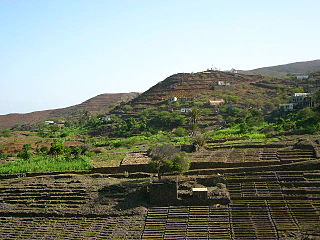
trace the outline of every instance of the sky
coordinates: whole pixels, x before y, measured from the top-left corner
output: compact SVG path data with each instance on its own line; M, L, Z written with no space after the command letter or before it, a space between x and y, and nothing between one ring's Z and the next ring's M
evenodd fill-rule
M245 70L294 62L320 59L320 33L319 29L320 19L320 0L244 0L240 1L228 0L75 0L0 0L0 114L21 113L71 106L103 93L142 92L175 73L202 71L212 67L224 70L233 68Z

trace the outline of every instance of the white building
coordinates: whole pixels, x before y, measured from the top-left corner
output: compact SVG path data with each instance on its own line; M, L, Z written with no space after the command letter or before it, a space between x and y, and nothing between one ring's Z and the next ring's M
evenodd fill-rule
M218 81L217 84L219 86L228 86L231 84L228 82L222 81Z
M187 113L191 112L191 108L181 108L180 111L182 113Z
M299 75L295 77L297 78L295 79L300 80L307 79L310 77L307 75Z
M110 115L106 115L101 117L100 116L100 120L107 122L114 120L113 119Z
M293 109L293 103L288 103L290 104L279 104L279 109L285 111L292 111Z
M175 102L179 99L176 97L171 97L167 100L170 104L171 102Z
M314 102L312 98L310 93L294 93L294 94L291 99L291 103L293 103L295 108L308 107L313 107L315 103Z

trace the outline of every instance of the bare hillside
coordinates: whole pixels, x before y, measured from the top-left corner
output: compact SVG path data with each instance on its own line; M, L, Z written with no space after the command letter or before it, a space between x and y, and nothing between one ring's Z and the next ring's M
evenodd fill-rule
M272 76L279 77L287 75L288 73L297 74L306 74L310 72L320 70L320 60L312 60L314 61L297 62L293 63L274 66L254 69L252 70L240 71L241 73L250 74L261 74L265 76Z
M129 101L139 95L139 93L134 92L130 93L122 93L102 94L92 98L80 104L72 106L65 108L49 110L39 111L29 113L25 114L20 114L16 113L4 115L0 115L0 128L10 128L18 124L30 124L56 118L62 117L69 118L73 116L82 111L88 111L92 113L103 113L108 112L110 105Z

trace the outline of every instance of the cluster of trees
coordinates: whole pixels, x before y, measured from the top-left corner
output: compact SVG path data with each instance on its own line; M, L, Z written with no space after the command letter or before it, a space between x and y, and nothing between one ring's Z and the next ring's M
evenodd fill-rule
M65 146L62 142L58 141L56 141L51 144L50 148L46 147L48 146L43 146L32 151L32 148L30 144L25 144L22 149L23 150L19 152L17 156L21 158L26 160L31 158L34 154L45 156L59 156L63 155L66 159L77 159L79 156L87 154L89 150L89 146L88 145L76 146Z
M162 111L157 111L150 109L152 110L147 110L141 113L136 116L125 119L121 119L117 116L111 115L112 120L107 123L102 123L97 127L90 132L93 135L104 135L112 137L127 137L144 133L149 133L154 134L160 131L170 131L175 128L183 126L187 123L187 116L183 115L176 112Z
M320 105L316 106L318 107L313 108L307 107L302 109L295 113L290 113L283 116L275 119L276 129L278 131L302 130L305 130L311 133L316 133L314 132L320 131Z

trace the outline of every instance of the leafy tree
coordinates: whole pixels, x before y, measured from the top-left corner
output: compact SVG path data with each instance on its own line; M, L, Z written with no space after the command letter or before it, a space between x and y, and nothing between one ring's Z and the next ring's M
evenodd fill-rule
M186 129L182 127L179 127L174 130L174 134L178 137L182 137L187 135L187 130Z
M66 149L64 145L62 144L64 143L58 142L53 142L51 145L51 147L48 153L48 154L52 155L56 155L56 156L64 153Z
M9 129L3 128L5 129L1 129L0 132L0 137L10 137L11 135L11 131Z
M187 157L184 153L179 152L179 150L175 147L174 146L169 144L170 145L157 146L150 149L149 149L148 153L152 160L150 164L152 168L156 170L158 174L158 178L161 179L161 176L166 172L177 171L181 171L179 172L185 171L189 169L190 163Z
M29 151L31 150L31 146L30 144L27 144L23 145L22 151L18 154L18 158L19 157L25 160L30 159L31 155L32 155Z
M193 144L195 150L197 151L202 147L204 146L207 140L206 137L200 134L196 134L198 135L193 136L192 140L192 144Z
M190 113L189 116L190 120L190 124L196 124L200 118L201 116L201 110L198 108L192 108Z
M134 110L133 109L133 107L129 105L124 105L123 108L124 111L127 112Z

